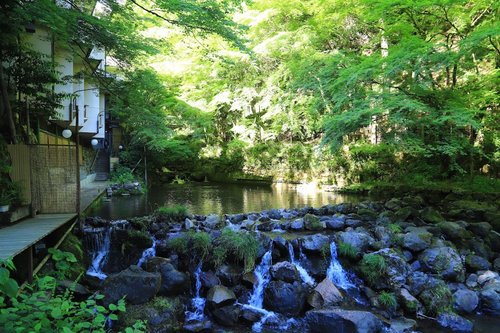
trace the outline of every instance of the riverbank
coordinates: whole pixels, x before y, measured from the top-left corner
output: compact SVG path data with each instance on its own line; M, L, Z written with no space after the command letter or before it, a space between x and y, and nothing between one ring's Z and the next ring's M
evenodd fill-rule
M208 331L219 326L239 331L244 327L254 330L324 332L341 326L352 332L377 332L387 328L396 333L418 329L426 331L422 317L430 318L439 326L453 330L473 331L475 313L500 316L500 257L500 235L488 221L484 211L460 210L460 199L445 198L440 202L429 202L418 196L374 202L345 203L317 208L285 209L227 215L186 215L181 211L168 210L146 217L113 222L89 217L82 233L90 265L84 283L106 295L104 302L115 302L126 294L131 306L125 324L136 318L148 319L150 331L179 328L185 331ZM157 303L168 304L168 311L162 310Z

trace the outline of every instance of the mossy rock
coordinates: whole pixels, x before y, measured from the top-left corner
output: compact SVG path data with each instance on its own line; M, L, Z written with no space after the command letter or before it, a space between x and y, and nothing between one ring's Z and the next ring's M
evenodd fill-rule
M151 237L146 231L134 230L129 230L127 234L128 234L128 238L127 243L137 248L148 248L152 246L152 241Z
M316 231L323 230L325 226L324 225L317 216L310 214L306 214L303 219L305 228L308 230Z
M425 221L431 223L437 223L441 222L445 220L440 213L436 210L430 207L426 207L420 211L420 217Z
M413 213L413 209L407 206L400 209L399 209L395 212L393 217L395 221L406 221Z
M143 231L146 231L152 222L151 218L149 216L145 216L143 217L139 217L133 218L128 220L130 224L135 229Z

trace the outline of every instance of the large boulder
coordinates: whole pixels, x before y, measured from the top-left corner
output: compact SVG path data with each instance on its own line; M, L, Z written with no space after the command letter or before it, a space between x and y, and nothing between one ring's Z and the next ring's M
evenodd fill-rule
M337 230L343 230L345 227L345 223L346 219L344 215L339 215L341 216L333 216L325 221L326 227L327 229L339 231Z
M459 282L464 282L464 277L465 269L459 254L452 247L442 246L444 247L439 247L427 249L419 256L419 260L424 270L436 274L445 279L458 281Z
M296 281L300 281L300 276L298 271L296 267L291 262L283 261L271 266L270 271L271 275L274 280L279 280L292 283Z
M500 315L500 281L496 280L488 283L486 285L479 293L483 311L496 315Z
M207 228L211 229L215 229L220 226L220 225L222 222L219 216L214 214L212 215L208 215L202 224Z
M242 268L232 265L223 265L217 269L216 274L216 275L224 285L229 286L231 287L236 285L240 282L243 272Z
M359 228L355 230L350 230L343 232L339 232L339 240L344 243L348 244L355 248L359 252L363 252L367 250L370 245L374 243L374 240L367 232Z
M333 308L329 309L313 310L307 312L306 317L307 324L311 333L339 332L346 333L373 333L382 332L383 328L383 324L381 320L376 317L373 313L365 311L344 310L337 308Z
M477 295L477 293L468 289L458 289L453 295L454 307L458 312L463 313L470 313L474 311L477 307L479 303L479 298Z
M421 304L407 289L403 288L401 288L398 293L397 295L398 301L399 303L406 312L410 314L416 314L421 308Z
M420 218L426 222L433 223L438 223L444 221L444 219L440 213L434 209L430 207L426 207L420 211Z
M307 214L303 217L304 225L306 230L317 231L323 230L325 227L325 223L318 218L317 216L311 214Z
M437 318L437 322L443 327L447 328L455 332L473 332L473 324L471 321L464 318L456 314L444 312L444 313L439 314Z
M313 253L321 253L322 250L324 246L329 246L330 242L329 238L327 236L319 234L314 234L316 235L305 236L307 237L302 238L302 248L306 251Z
M437 225L446 238L453 241L461 241L467 239L471 237L470 232L469 232L457 222L444 221L437 224Z
M239 319L241 312L241 307L233 304L234 305L229 305L218 308L212 310L211 313L216 322L224 326L228 327L237 326L239 323Z
M220 285L216 285L209 290L207 294L206 301L209 308L212 309L221 308L221 307L234 304L236 300L236 297L233 291L224 286Z
M488 260L487 260L480 256L472 254L470 254L466 256L465 260L466 268L471 272L475 272L483 270L489 270L491 267L491 265Z
M411 268L406 261L403 255L393 249L389 248L386 248L372 253L373 255L377 255L381 256L384 260L385 264L385 269L383 273L383 277L374 282L374 287L382 288L389 288L393 290L397 290L405 283L409 273L411 272Z
M411 227L406 229L407 233L403 236L403 247L411 251L416 252L421 251L429 247L431 243L432 235L426 228L421 228Z
M175 269L173 265L168 263L160 266L159 272L161 275L161 286L159 294L166 296L175 296L183 293L189 290L189 279L186 274Z
M304 229L304 220L301 218L299 218L291 222L290 227L291 230L296 231L300 231Z
M306 299L306 290L300 282L290 283L282 281L272 281L266 286L264 297L264 302L265 308L283 314L290 316L295 316L301 313L304 307Z
M153 298L157 294L160 289L161 283L161 277L159 273L152 273L144 271L139 267L134 265L116 274L110 275L103 284L102 292L105 297L103 301L106 306L112 303L117 303L121 298L126 297L126 302L132 304L141 304L146 302Z
M314 308L321 308L327 306L336 305L342 301L343 297L341 293L329 278L326 278L321 282L312 290L307 299L308 304Z

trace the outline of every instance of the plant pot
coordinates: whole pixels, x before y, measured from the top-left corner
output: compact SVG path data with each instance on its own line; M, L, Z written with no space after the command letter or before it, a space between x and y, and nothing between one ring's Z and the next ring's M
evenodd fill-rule
M7 212L9 211L10 205L0 205L0 212Z

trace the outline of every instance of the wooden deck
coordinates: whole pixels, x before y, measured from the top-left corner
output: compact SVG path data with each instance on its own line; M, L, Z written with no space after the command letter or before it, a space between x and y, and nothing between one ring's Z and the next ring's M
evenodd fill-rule
M0 229L0 259L4 259L12 258L19 254L31 246L51 233L58 228L76 217L76 214L42 214L33 218L29 218L12 226Z

